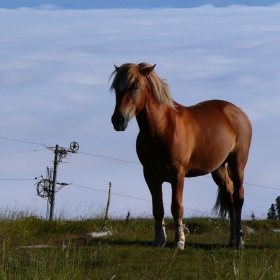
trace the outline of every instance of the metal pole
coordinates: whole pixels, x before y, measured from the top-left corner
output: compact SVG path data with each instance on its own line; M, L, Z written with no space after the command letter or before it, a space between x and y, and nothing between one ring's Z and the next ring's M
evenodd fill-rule
M55 195L56 183L57 171L58 159L57 161L58 154L58 150L59 146L57 144L55 148L54 166L53 176L52 189L51 193L50 208L50 213L49 220L53 220L53 216L55 200Z

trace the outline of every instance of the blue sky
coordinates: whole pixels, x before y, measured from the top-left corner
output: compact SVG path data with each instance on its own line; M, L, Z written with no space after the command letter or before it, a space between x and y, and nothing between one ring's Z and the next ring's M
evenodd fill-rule
M167 7L186 8L197 7L208 4L211 4L216 7L225 7L231 5L261 6L267 6L275 4L280 2L279 0L212 0L193 0L189 1L181 0L158 0L154 1L146 0L138 1L122 0L118 1L112 0L105 0L101 1L95 0L41 0L17 0L12 1L8 0L0 0L0 8L7 8L12 9L22 7L37 7L43 5L54 5L66 9L80 9L99 8L103 9L118 8L152 8Z
M46 166L52 167L53 153L45 148L42 144L68 147L73 140L80 144L80 153L74 155L58 168L58 181L67 182L75 181L74 185L65 187L56 194L56 214L65 212L72 217L100 212L106 206L108 183L112 182L112 195L110 213L123 218L129 209L133 215L145 214L151 215L150 194L143 178L141 166L135 153L135 140L139 129L134 118L125 132L116 132L113 128L110 119L114 109L115 96L109 91L110 85L108 78L116 65L128 62L139 63L145 61L155 64L158 75L168 80L174 100L185 105L192 105L207 99L225 99L242 108L249 116L253 125L253 140L248 164L245 173L245 193L244 216L248 218L252 210L259 218L265 218L268 209L279 194L280 184L279 142L280 134L280 55L280 5L269 7L256 7L234 6L222 8L207 6L191 9L95 10L65 10L44 8L38 9L0 9L0 90L1 94L0 113L0 188L1 192L0 209L32 209L38 214L45 215L46 202L37 196L34 177L45 175ZM217 188L209 175L185 180L184 204L186 217L194 213L198 215L211 212L215 200ZM164 183L164 200L166 204L166 214L170 216L170 186ZM32 142L28 143L10 140L4 138ZM1 179L21 179L15 181ZM128 161L124 162L112 158Z

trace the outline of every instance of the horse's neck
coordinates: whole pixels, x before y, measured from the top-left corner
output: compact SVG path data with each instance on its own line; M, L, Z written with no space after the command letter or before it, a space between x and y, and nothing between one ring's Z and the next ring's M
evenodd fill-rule
M140 131L152 137L159 134L165 130L168 125L169 121L169 117L168 110L172 110L171 109L166 107L166 106L159 104L157 100L151 99L146 99L146 103L143 110L139 113L136 117Z

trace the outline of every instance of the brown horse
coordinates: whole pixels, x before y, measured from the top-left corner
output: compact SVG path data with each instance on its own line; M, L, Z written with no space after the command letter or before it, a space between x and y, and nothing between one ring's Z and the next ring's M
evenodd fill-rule
M171 210L175 224L175 248L184 249L185 239L182 221L183 213L183 206L182 201L184 181L184 177L193 177L211 173L215 182L219 187L215 209L222 217L229 213L231 227L230 246L243 247L241 220L241 214L244 198L243 180L244 176L244 169L247 161L252 134L252 129L249 119L242 110L229 102L218 100L206 101L190 107L185 107L173 101L170 94L168 84L157 75L154 70L155 66L145 63L136 64L128 63L119 67L115 66L115 70L111 75L114 79L110 88L116 92L116 105L111 120L116 131L124 131L131 118L135 115L140 129L137 139L136 148L139 159L143 167L144 176L152 196L153 214L155 221L155 237L153 245L163 247L166 241L162 192L162 182L169 182L172 187L172 201Z

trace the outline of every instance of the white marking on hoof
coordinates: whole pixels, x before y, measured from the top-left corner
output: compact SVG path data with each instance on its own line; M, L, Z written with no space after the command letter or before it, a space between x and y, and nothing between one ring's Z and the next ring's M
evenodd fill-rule
M174 244L174 249L184 250L185 244L184 242L180 241Z
M244 249L245 248L245 244L242 237L240 237L239 243L237 247L239 249Z

